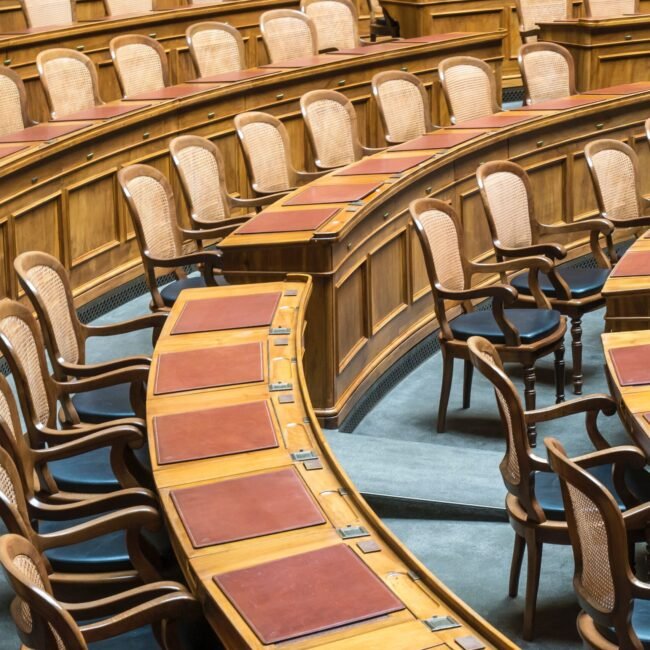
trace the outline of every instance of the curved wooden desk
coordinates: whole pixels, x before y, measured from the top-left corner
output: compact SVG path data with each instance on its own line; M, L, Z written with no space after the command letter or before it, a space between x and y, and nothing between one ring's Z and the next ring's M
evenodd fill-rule
M311 567L311 552L342 555L369 579L372 587L356 604L369 605L378 590L397 602L396 612L293 639L291 648L425 650L458 648L454 640L472 635L493 648L517 648L433 577L388 530L366 504L335 459L319 427L310 402L302 366L304 318L311 287L310 277L295 275L283 282L184 291L174 306L156 346L151 369L147 401L150 453L156 484L177 556L193 593L203 602L206 616L228 648L281 647L281 641L262 644L260 637L273 632L250 616L240 596L229 599L212 577L233 590L232 572L255 566L259 590L268 591L269 585L260 578L268 569L267 562L293 557L292 586L288 588L289 574L284 568L271 591L279 599L260 607L273 610L276 636L278 624L285 623L285 635L313 617L312 600L325 582L318 610L334 607L327 597L334 588L344 597L358 586L341 575L339 584L336 564L331 564L328 580L312 568L301 577L300 566ZM199 333L172 334L201 300L274 294L279 301L272 319L257 321L269 325ZM240 429L230 455L210 457L205 445L220 444L232 426L223 415L204 414L190 426L193 411L225 407L240 409L260 402L269 409L272 442L253 442L248 451L235 452L250 443L261 427L250 426ZM184 361L168 354L193 354L205 360L234 346L261 346L262 369L257 381L247 381L260 371L259 365L244 361L247 354L238 352L234 364L210 366L207 382L237 381L232 375L226 380L222 373L239 370L247 383L164 394L155 391L178 389L206 379L198 377L209 364L196 363L192 372L184 374ZM303 498L273 503L277 492L256 487L248 491L242 485L262 486L279 474L291 481ZM435 632L424 622L429 618L451 616L458 626ZM275 506L282 514L284 533L267 522ZM298 596L300 612L286 611L282 604ZM175 426L187 425L181 432L163 418L182 414ZM218 316L225 310L211 305L209 312ZM196 496L205 490L217 496L202 499ZM234 501L218 504L225 493ZM228 313L237 313L238 308L230 304ZM195 537L192 543L184 520ZM305 500L312 508L305 516ZM203 459L187 460L199 454ZM161 454L167 462L159 464Z

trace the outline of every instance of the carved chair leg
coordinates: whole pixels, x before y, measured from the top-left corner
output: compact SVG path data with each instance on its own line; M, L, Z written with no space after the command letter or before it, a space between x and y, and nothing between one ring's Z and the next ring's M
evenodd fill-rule
M576 395L581 395L583 383L582 364L582 335L581 318L576 317L571 320L572 349L573 367L573 390Z
M564 360L565 352L565 347L563 343L555 352L555 373L556 395L556 404L559 404L565 401L565 364Z
M438 433L443 433L446 429L446 418L448 405L451 389L453 374L454 357L443 344L442 350L443 366L443 374L441 391L438 415L437 428Z
M525 538L516 533L515 536L513 551L509 583L509 597L513 598L517 597L521 570L525 547Z
M471 399L471 395L473 375L474 365L467 359L464 363L464 373L463 396L463 409L467 409L470 407Z
M524 615L523 638L528 641L532 641L534 634L534 629L537 598L541 568L542 552L543 546L537 539L533 530L527 532L526 538L527 556L527 576L526 595Z
M523 371L525 404L526 410L534 410L536 406L536 391L535 387L536 381L536 374L534 365L529 366L524 366ZM528 424L528 433L531 446L536 447L536 437L537 437L535 424Z

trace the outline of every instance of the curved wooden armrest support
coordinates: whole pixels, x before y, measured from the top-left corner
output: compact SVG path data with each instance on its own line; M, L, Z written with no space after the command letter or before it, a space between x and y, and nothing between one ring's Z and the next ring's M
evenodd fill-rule
M219 266L221 263L221 251L210 251L202 250L189 253L176 258L165 259L155 258L145 253L148 261L154 266L162 268L176 268L189 265L198 264L204 264L213 269L213 272L220 272Z
M613 223L607 219L603 218L589 218L577 222L556 224L539 224L540 231L546 234L556 234L572 233L584 231L593 231L607 235L613 233L614 229Z
M151 357L144 356L135 356L122 358L99 363L82 365L60 362L61 366L70 377L81 378L90 377L135 366L151 365Z
M630 219L613 219L609 217L605 214L601 214L602 217L609 220L613 223L616 228L628 228L645 227L650 226L650 215L642 216L638 218Z
M565 401L565 402L538 409L526 411L525 416L528 424L532 424L549 421L580 413L586 413L591 411L600 412L608 416L613 416L616 412L616 402L611 396L603 394L592 394Z
M256 208L265 206L276 200L271 197L274 195L267 195L251 198L245 198L229 196L229 202L232 207L247 208ZM239 219L243 222L249 218L247 217L235 217L231 219Z
M572 461L584 469L587 469L607 464L613 464L640 469L644 467L646 463L645 455L636 447L630 445L626 446L611 447L607 449L599 450L586 454L572 458Z
M650 600L650 584L641 581L637 578L633 577L631 581L632 593L633 598L638 598L646 600Z
M115 370L99 375L68 382L57 381L56 385L60 393L69 394L82 393L120 384L128 384L136 382L146 383L148 378L149 368L148 364L147 365L132 366Z
M232 223L228 220L220 225L207 228L202 228L198 230L192 230L180 229L184 237L191 240L200 241L207 239L218 239L220 240L224 238L238 227L241 223ZM217 248L214 252L221 256L222 256L222 252Z
M470 262L471 273L500 273L512 271L531 269L537 269L548 274L554 267L553 262L549 259L541 255L533 256L519 257L500 262L488 263L486 262L482 263Z
M627 530L638 530L646 528L650 523L650 503L646 502L622 512L623 519Z
M453 291L436 284L436 288L442 298L449 300L462 301L479 299L484 298L492 298L505 304L510 304L515 302L518 296L517 290L513 286L502 284L497 284L488 286Z
M534 27L526 29L527 28L520 27L520 34L522 38L523 39L531 36L535 36L539 34L540 33L540 29L538 26L534 26Z
M387 147L380 147L376 148L364 146L361 147L364 156L367 156L371 155L385 151Z
M143 419L135 418L124 418L97 424L77 424L61 430L48 427L40 427L38 432L42 440L49 444L58 446L67 442L82 439L96 433L114 429L120 430L125 428L130 435L130 429L136 429L140 434L142 440L146 440L146 423ZM43 456L49 450L38 450L39 457Z
M566 248L560 244L552 243L537 244L533 245L515 248L505 247L501 245L498 241L494 241L494 245L497 252L505 257L545 256L553 260L557 260L564 259L567 254Z
M319 178L329 173L329 170L322 170L318 171L311 172L303 171L296 171L297 177L302 183L306 183Z
M87 337L96 336L110 336L123 334L149 328L155 329L164 327L167 315L162 313L153 313L134 318L126 321L104 325L83 325Z
M285 191L269 193L263 192L259 190L255 187L252 188L260 198L267 200L269 204L277 201L285 197L292 191L296 189L295 187L290 188Z
M553 472L548 461L538 456L531 452L528 457L533 471L537 471L549 473Z

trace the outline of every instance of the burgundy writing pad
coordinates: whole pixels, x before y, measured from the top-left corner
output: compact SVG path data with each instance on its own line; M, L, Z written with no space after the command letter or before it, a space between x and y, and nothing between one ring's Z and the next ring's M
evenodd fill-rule
M215 581L264 644L275 643L376 617L404 609L403 605L385 585L346 545L341 544L214 576Z
M359 200L365 197L373 191L380 187L384 183L367 183L332 185L322 185L309 187L284 202L284 205L302 205L336 203L345 203Z
M577 107L603 101L603 97L597 97L586 95L580 96L573 96L545 101L516 109L518 111L551 110L563 110Z
M346 176L372 174L390 174L403 172L431 158L428 154L419 156L401 157L392 157L370 158L354 164L334 174L334 176Z
M323 208L319 209L310 209L291 211L275 211L263 212L253 218L237 230L235 234L247 234L304 231L309 230L315 230L338 212L339 208Z
M335 62L337 62L345 58L353 58L350 56L340 57L341 52L334 54L324 54L281 61L274 63L265 64L259 67L268 68L298 68L314 66Z
M260 342L161 354L158 361L154 390L155 395L162 394L261 381L264 379L262 347Z
M76 124L41 124L27 128L17 132L0 136L0 143L29 142L45 141L64 136L92 125L91 123L78 123Z
M126 114L151 106L151 104L129 105L119 104L117 105L105 105L97 106L60 117L57 119L63 121L88 120L93 120L108 119Z
M238 296L228 296L187 301L171 331L171 334L180 334L264 326L271 323L282 292L267 293Z
M650 424L650 412L643 414L643 417L646 422Z
M441 42L454 39L471 34L473 32L453 32L451 33L446 33L426 35L405 39L403 40L408 43L418 43Z
M650 275L650 252L634 251L630 251L620 259L610 274L611 277L629 277Z
M205 77L190 80L189 83L229 83L241 81L262 76L267 76L272 74L276 74L276 70L263 69L258 68L221 73Z
M151 90L124 98L129 101L140 100L167 100L185 97L208 89L214 87L218 87L218 85L204 84L191 84L187 83L163 88L158 90Z
M194 548L198 548L313 526L325 523L323 516L293 467L288 469L187 488L172 490L171 496Z
M247 403L183 413L156 416L153 420L153 426L159 465L273 448L278 446L268 406L265 401Z
M500 128L527 121L533 118L525 115L507 114L495 114L489 116L468 120L449 128L486 128Z
M23 144L16 145L0 146L0 158L6 157L23 150L29 148L29 145Z
M617 348L610 350L610 356L621 386L629 386L650 384L650 345L641 345Z
M634 82L636 83L623 84L605 88L592 90L589 90L589 94L596 95L602 94L607 95L617 95L615 94L626 95L650 91L650 82Z
M393 147L389 150L394 151L407 151L429 149L445 149L453 147L475 138L485 133L485 131L473 131L475 132L451 133L436 133L426 134L415 139Z
M388 51L396 49L399 49L415 45L415 43L411 43L404 41L397 42L391 42L381 43L365 46L360 46L352 48L340 49L332 53L336 55L347 55L345 54L358 55L371 54Z

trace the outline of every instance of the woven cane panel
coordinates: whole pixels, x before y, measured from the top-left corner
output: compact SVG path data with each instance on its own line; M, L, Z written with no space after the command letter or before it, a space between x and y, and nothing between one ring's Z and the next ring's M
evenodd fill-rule
M56 270L44 265L37 265L27 271L27 276L29 280L36 288L42 299L53 326L55 338L60 353L67 363L77 363L79 359L79 350L69 305L63 282Z
M216 222L222 220L226 216L217 163L213 155L204 148L196 146L187 146L177 154L184 173L196 218L203 222Z
M306 14L315 22L318 40L318 46L320 50L332 48L338 49L353 48L358 46L355 36L354 23L355 18L344 4L330 0L322 0L309 4L306 8Z
M17 356L17 360L22 367L25 374L38 421L43 424L47 422L49 415L49 403L35 340L29 327L24 321L14 316L9 316L0 321L0 331L10 342Z
M44 66L44 72L47 82L52 103L52 107L59 117L95 106L93 82L89 71L82 61L68 57L61 57L46 62Z
M582 492L571 485L567 486L576 523L582 560L582 572L580 579L583 587L589 595L592 602L600 608L608 612L612 611L615 603L613 579L609 559L609 548L607 534L602 516L593 501Z
M379 86L378 91L388 132L393 140L403 142L413 139L425 133L426 127L424 115L425 111L420 90L412 83L403 79L395 79L384 82Z
M271 63L304 57L312 56L315 50L309 26L301 19L290 17L280 17L264 22L264 40L268 49Z
M569 66L566 60L561 54L551 51L536 51L526 54L523 60L526 73L528 88L533 104L548 100L566 97L570 95L571 91L569 83Z
M15 439L16 435L16 432L13 427L12 407L11 408L8 400L3 391L0 390L0 421L2 421Z
M108 0L107 4L108 4L110 15L115 16L124 14L148 12L153 10L153 0Z
M71 5L70 0L26 0L24 5L29 16L32 27L50 26L64 24L69 24L73 22Z
M18 89L12 80L3 75L0 75L0 135L17 132L24 128L20 102L20 97Z
M599 151L593 157L593 162L604 203L607 216L614 219L632 219L640 216L635 181L635 173L632 161L628 155L624 152L613 149Z
M525 0L521 1L522 21L525 29L531 29L541 22L551 22L555 20L567 18L566 11L566 0Z
M465 289L465 280L460 251L457 231L453 222L449 216L440 210L430 210L422 213L419 218L430 246L432 254L437 277L443 288L454 291Z
M8 473L4 467L0 466L0 491L11 503L15 505L17 501L14 485Z
M593 17L613 17L620 16L624 14L631 14L635 12L635 0L590 0L589 5L592 18Z
M525 186L521 178L510 172L497 172L484 179L484 183L498 238L503 246L515 248L532 245L532 234L530 222L528 197Z
M133 95L153 90L158 90L165 87L162 64L158 52L146 44L132 43L118 47L116 54L116 59L119 67L126 96Z
M326 99L313 102L307 107L307 115L315 144L317 157L324 167L339 167L355 162L355 154L353 144L354 135L350 118L345 107L336 101Z
M285 149L281 134L273 125L261 121L244 126L242 130L247 143L252 171L253 179L259 190L266 192L284 191L290 189L290 183L287 162L288 153Z
M445 74L445 82L453 114L459 123L465 121L491 115L493 111L493 104L492 91L489 78L483 70L475 66L462 64L448 68Z
M192 38L201 76L209 76L221 73L242 70L245 64L240 59L240 54L238 44L234 36L226 31L215 29L205 29L194 34Z

